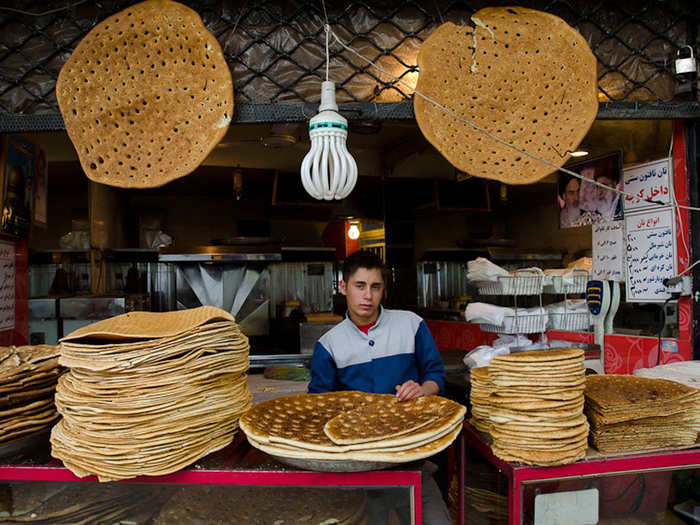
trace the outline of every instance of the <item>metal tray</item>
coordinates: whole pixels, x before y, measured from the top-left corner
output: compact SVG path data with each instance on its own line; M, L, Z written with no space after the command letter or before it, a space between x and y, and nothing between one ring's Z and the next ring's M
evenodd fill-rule
M318 460L312 459L292 458L269 454L276 460L291 467L307 470L322 472L357 472L381 470L397 466L398 463L371 461L337 460Z

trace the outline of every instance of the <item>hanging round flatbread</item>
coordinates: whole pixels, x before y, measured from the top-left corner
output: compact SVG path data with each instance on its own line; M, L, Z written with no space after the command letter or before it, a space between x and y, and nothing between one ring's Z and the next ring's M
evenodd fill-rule
M81 41L60 71L56 86L56 95L68 134L76 149L83 169L88 177L95 182L127 188L157 187L188 174L197 168L226 133L233 114L233 87L230 72L216 38L206 29L197 13L184 5L167 0L149 0L130 7L102 21Z
M598 111L596 59L582 36L557 16L521 7L483 8L472 16L474 28L447 23L440 26L422 45L418 57L419 77L416 89L455 112L459 117L528 153L544 159L559 167L565 163L587 133ZM474 176L497 180L510 184L525 184L538 181L556 169L491 138L420 97L415 96L414 105L417 122L426 139L458 169Z

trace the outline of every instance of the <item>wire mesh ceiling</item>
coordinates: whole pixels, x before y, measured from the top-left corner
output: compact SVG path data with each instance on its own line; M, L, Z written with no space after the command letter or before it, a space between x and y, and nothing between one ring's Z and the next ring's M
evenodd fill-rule
M236 101L243 104L291 104L318 101L320 81L325 77L324 16L320 0L273 1L253 0L237 2L206 0L184 2L200 13L205 24L221 43L234 80ZM698 12L695 1L641 0L630 2L591 2L587 0L522 1L523 6L546 11L560 16L585 36L598 60L599 96L600 101L665 103L672 101L676 84L672 68L678 50L688 43L695 43ZM98 22L134 3L118 0L59 2L36 2L28 0L13 0L0 8L0 114L33 115L58 113L54 84L61 67L77 44ZM415 85L418 73L416 58L421 42L444 20L467 25L471 15L487 2L433 1L335 2L328 0L326 5L329 22L340 38L354 49L411 85ZM413 90L379 73L337 44L331 45L330 78L338 84L338 102L404 102L411 99ZM509 6L512 2L491 3ZM36 16L26 13L51 13Z

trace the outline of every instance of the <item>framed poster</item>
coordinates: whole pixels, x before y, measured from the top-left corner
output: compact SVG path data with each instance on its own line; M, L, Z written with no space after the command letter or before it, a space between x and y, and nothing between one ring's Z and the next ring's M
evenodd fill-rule
M602 184L611 188L621 189L623 160L621 151L616 151L592 158L569 163L566 168L581 175L583 180L560 171L559 175L557 200L559 209L559 228L567 228L609 222L622 219L622 205L619 194L599 186L592 181Z
M17 237L26 238L29 233L31 216L32 185L36 148L32 140L21 134L3 135L2 162L2 178L0 187L2 191L2 213L0 217L0 232Z

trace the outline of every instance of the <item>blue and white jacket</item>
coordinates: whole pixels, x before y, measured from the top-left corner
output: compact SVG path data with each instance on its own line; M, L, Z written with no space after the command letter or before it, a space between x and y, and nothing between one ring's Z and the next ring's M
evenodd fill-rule
M372 393L395 393L395 387L411 379L421 384L427 380L435 381L444 393L445 367L426 323L417 314L407 311L380 308L378 319L365 335L348 317L321 337L315 346L311 364L311 381L307 390L311 393L346 390L354 390Z

